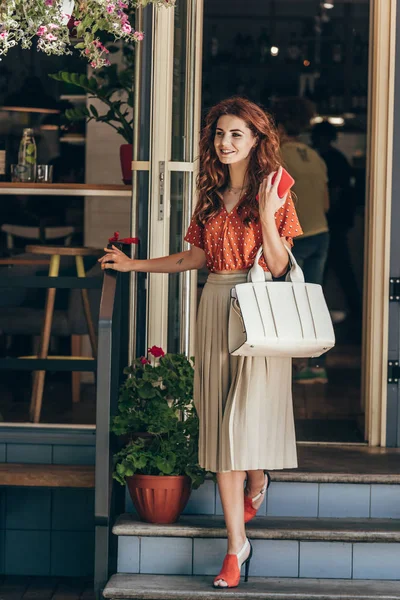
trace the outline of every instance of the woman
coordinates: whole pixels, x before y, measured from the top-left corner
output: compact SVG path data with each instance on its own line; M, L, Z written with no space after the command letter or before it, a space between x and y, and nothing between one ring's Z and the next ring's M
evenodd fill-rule
M222 569L214 581L214 587L235 587L240 583L240 566L246 562L246 581L252 549L245 532L245 523L254 516L261 504L270 480L264 469L293 468L297 466L291 390L291 359L229 356L227 336L230 290L236 284L245 282L259 246L263 245L265 257L260 264L275 277L283 276L288 266L288 255L284 245L291 244L294 236L302 234L290 195L282 199L276 194L281 175L278 136L270 118L256 105L242 98L231 98L210 109L200 141L200 171L198 179L198 202L185 240L191 244L190 250L162 258L147 260L131 260L114 247L100 260L103 268L168 273L201 268L206 265L210 272L200 303L197 322L194 400L200 422L199 463L202 467L216 473L228 534L228 548ZM278 170L278 176L272 186L272 174Z

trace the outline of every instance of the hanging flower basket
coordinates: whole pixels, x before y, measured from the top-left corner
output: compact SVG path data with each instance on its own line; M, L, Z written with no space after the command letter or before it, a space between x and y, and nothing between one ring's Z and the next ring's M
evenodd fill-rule
M33 39L37 39L37 48L47 54L63 55L71 54L73 46L88 60L93 68L109 66L108 51L98 37L100 33L110 34L116 40L120 39L126 42L140 42L143 38L143 32L135 30L130 16L135 8L151 4L168 7L175 5L175 0L7 0L0 2L0 55L7 54L8 50L19 43L24 49L31 48ZM71 37L71 28L78 40Z

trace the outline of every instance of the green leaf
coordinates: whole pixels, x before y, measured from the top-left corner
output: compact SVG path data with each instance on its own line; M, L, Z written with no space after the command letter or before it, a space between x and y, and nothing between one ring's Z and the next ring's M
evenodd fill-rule
M99 118L99 114L96 108L93 104L90 104L90 109L95 118L97 119Z

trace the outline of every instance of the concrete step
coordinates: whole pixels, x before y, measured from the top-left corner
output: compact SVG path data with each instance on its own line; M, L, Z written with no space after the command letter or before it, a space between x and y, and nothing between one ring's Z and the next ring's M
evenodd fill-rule
M221 599L248 600L400 600L400 587L398 582L386 581L357 581L321 579L317 580L303 579L296 580L250 577L248 584L242 583L237 589L212 589L212 577L135 575L118 574L111 578L104 591L104 598L148 600L217 600Z
M400 542L400 520L384 519L337 519L260 517L249 522L246 526L248 535L251 540L264 540L268 539L283 540L296 540L364 542ZM140 521L135 515L126 514L119 516L112 530L115 535L122 536L199 538L217 538L226 537L226 531L224 519L220 516L181 516L178 522L166 525L153 524Z
M248 524L247 531L254 548L252 571L255 576L266 577L356 579L370 579L400 580L400 522L387 519L282 519L263 517ZM223 517L182 516L178 523L167 525L153 525L140 522L131 515L122 515L112 530L118 536L118 573L173 575L215 575L221 565L226 552L226 533Z

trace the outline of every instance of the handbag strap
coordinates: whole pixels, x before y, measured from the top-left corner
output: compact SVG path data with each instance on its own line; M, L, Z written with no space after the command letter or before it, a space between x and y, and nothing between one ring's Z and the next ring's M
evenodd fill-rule
M254 283L257 282L272 281L273 279L272 274L268 271L264 271L259 263L263 250L262 245L257 252L254 263L248 274L247 280ZM290 269L286 276L286 281L290 281L294 283L304 283L305 280L303 272L290 249L284 244L289 256Z

